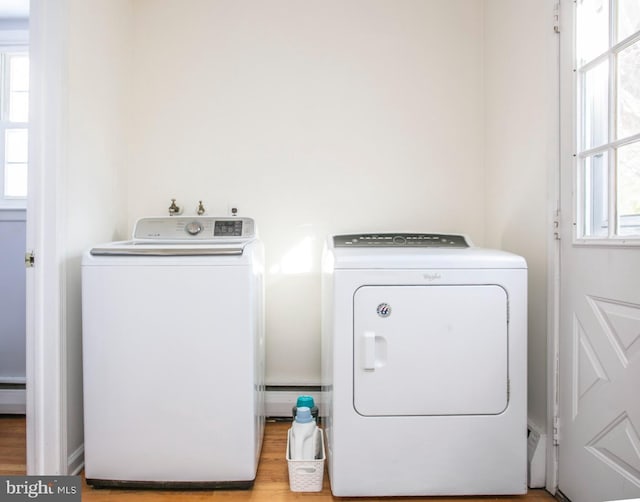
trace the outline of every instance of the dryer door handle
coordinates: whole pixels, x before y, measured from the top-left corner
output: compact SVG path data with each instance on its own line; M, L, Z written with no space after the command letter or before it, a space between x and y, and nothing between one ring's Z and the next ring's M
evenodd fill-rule
M360 355L362 364L362 369L367 372L371 372L383 367L387 364L387 341L385 337L377 334L372 331L365 331L362 336L360 349L361 351Z
M376 343L376 336L374 332L368 331L364 333L363 340L363 369L372 371L376 369L376 359L375 355Z

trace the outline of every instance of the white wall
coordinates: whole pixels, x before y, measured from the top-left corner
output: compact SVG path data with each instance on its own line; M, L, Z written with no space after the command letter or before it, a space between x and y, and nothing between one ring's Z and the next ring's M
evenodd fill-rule
M553 183L558 171L558 35L553 31L554 0L486 0L484 13L485 41L484 67L486 199L486 246L505 249L522 255L527 259L529 270L529 288L528 399L530 420L544 430L546 422L547 272L549 238L553 232L550 199L554 194Z
M83 443L82 400L80 264L82 253L96 243L118 239L126 233L126 186L123 175L127 153L127 122L124 118L130 73L129 60L131 36L131 0L69 0L68 7L67 93L63 119L66 123L65 166L62 176L65 189L63 207L64 219L63 310L63 330L65 334L68 408L66 429L68 433L67 453L71 460Z
M130 229L136 217L165 213L172 196L192 215L200 198L211 214L225 214L229 203L237 204L241 214L256 218L267 252L267 384L319 384L319 262L323 242L327 234L352 231L447 231L468 233L479 245L485 241L485 184L483 162L482 0L325 0L321 1L273 0L269 2L138 0L134 1L133 94L128 115L131 122L128 207Z

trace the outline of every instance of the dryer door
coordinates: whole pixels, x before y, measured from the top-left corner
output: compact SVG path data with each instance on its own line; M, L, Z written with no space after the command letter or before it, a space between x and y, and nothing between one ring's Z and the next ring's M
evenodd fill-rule
M506 291L498 285L421 285L415 286L362 286L354 293L354 334L353 338L354 370L354 406L357 412L366 416L457 415L499 414L506 409L508 402L508 304Z

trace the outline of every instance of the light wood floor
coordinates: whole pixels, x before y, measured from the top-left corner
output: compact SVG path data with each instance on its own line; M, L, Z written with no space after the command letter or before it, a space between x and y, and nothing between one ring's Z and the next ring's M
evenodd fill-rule
M26 421L24 416L6 415L0 415L0 476L11 475L24 475L26 472Z
M330 501L352 500L362 502L377 500L387 502L401 500L410 502L420 500L453 502L462 501L466 502L496 500L503 502L511 501L528 502L553 501L553 497L544 490L530 490L526 496L504 497L465 497L461 498L441 497L419 498L415 497L399 498L336 498L332 496L326 474L322 492L314 493L294 493L289 490L287 466L285 458L286 432L291 424L284 422L271 422L267 424L260 463L254 487L250 490L210 491L166 491L93 489L83 482L82 500L92 502L107 501L111 502L192 501L233 501L270 502L303 500ZM0 475L22 474L26 473L26 455L25 422L24 417L0 415Z

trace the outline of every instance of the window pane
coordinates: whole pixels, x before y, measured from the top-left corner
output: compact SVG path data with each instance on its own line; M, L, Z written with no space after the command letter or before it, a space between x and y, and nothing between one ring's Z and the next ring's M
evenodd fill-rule
M583 100L583 150L602 145L608 141L608 60L604 62L584 73Z
M28 122L28 103L29 99L28 92L20 91L18 92L11 92L9 96L9 120L12 122Z
M29 89L29 59L27 53L4 53L0 79L4 87L2 94L5 99L3 109L5 121L0 136L0 152L4 153L4 158L0 157L0 164L3 168L2 176L3 182L3 193L0 191L0 197L11 198L26 198L27 194L28 158L28 130L26 126L28 119Z
M28 130L23 128L24 129L10 129L6 131L5 138L5 163L28 163Z
M10 81L10 91L29 91L29 63L28 56L24 55L19 56L11 56L9 65Z
M605 153L601 153L584 159L584 234L588 237L606 237L608 234L608 155Z
M637 0L618 0L618 41L623 40L631 35L640 29L640 2Z
M617 156L617 164L618 220L618 231L619 235L636 235L640 234L640 143L633 143L618 149Z
M27 195L27 164L5 164L5 186L4 184L5 197L20 198L25 198Z
M578 0L577 17L577 57L578 65L580 66L593 59L607 50L609 46L609 5L608 0Z
M27 55L11 55L8 60L9 62L9 120L13 122L28 122L28 101L29 79L29 60Z
M617 74L617 138L623 138L640 132L640 41L620 52L618 56Z

